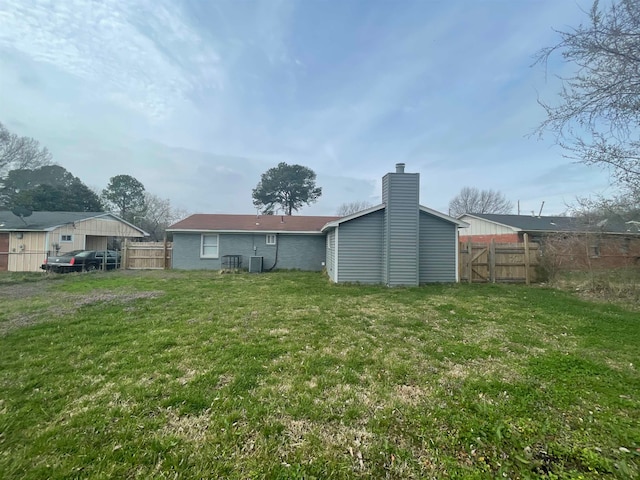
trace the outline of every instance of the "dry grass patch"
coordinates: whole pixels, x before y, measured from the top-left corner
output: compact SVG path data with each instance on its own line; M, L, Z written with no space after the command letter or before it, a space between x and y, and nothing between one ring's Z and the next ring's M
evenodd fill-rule
M164 436L174 436L195 444L202 444L206 440L211 420L211 410L207 409L198 415L181 415L169 408L161 412L166 418L165 423L159 433Z

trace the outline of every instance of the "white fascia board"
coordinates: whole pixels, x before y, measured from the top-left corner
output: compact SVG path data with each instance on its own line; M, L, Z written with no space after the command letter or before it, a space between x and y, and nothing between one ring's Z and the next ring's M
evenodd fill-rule
M420 211L434 216L454 224L458 225L459 228L465 228L471 226L467 222L450 216L442 213L438 211L425 206L420 205L419 207Z

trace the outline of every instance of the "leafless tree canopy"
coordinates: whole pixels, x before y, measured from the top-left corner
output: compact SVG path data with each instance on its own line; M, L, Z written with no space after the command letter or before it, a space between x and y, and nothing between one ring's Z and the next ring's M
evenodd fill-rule
M169 199L163 198L145 191L144 195L146 208L144 217L138 223L140 227L150 234L150 241L160 241L164 239L166 228L179 220L189 215L186 211L173 207Z
M569 215L586 219L589 223L596 224L603 221L623 222L634 221L640 221L640 191L637 192L628 192L624 195L615 196L611 198L607 198L600 196L596 196L585 198L577 198L569 207Z
M371 207L372 206L369 202L365 201L354 201L352 202L344 203L339 206L335 214L342 217L350 215L361 211Z
M449 203L449 214L455 217L467 213L486 213L507 214L512 212L513 204L502 193L492 190L480 190L474 187L464 187L457 196L452 199Z
M50 164L52 156L46 147L41 147L38 141L29 137L21 137L16 134L12 133L0 122L0 178L4 177L9 170L18 169L33 169L41 166Z
M596 0L588 12L588 23L566 31L557 31L562 41L537 53L537 62L548 66L549 59L555 54L560 54L565 61L575 67L575 73L567 77L561 77L563 87L560 93L560 104L554 105L539 101L546 111L547 119L536 129L539 136L548 131L556 136L556 141L567 150L568 156L585 163L609 168L614 178L620 185L640 189L640 0L615 0L609 5L603 6Z

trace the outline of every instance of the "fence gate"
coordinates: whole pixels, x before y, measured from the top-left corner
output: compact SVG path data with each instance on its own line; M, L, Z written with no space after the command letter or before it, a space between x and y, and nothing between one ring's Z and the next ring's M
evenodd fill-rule
M172 243L168 242L126 242L123 251L123 267L127 269L167 269L171 267Z
M492 241L488 243L476 243L468 242L460 244L459 269L461 282L480 283L486 282L497 283L528 283L536 281L536 268L538 261L539 244L535 243L529 243L526 235L523 243L496 243Z

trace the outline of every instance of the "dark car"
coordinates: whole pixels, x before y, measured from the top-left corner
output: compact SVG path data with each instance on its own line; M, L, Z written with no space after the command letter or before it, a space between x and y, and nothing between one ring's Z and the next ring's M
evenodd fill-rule
M92 271L100 269L108 270L120 267L121 257L118 252L110 250L97 251L93 250L76 250L49 257L48 257L41 266L43 270L55 272L88 271Z

